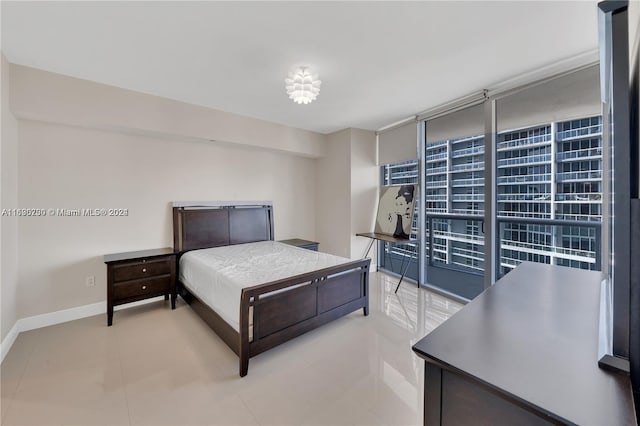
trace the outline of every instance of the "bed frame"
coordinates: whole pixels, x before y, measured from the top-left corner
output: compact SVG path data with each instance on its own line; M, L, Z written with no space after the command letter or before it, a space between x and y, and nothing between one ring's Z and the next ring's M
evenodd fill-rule
M322 325L362 308L364 315L368 316L369 276L370 259L361 259L337 266L327 268L243 289L241 293L239 332L222 319L217 313L191 293L182 283L178 280L179 293L192 308L225 342L239 357L239 373L241 377L246 376L250 358ZM190 250L260 241L273 240L273 213L271 204L255 205L239 205L226 205L199 207L173 206L174 249L178 252L178 257ZM268 293L304 283L310 283L267 297L262 297ZM253 316L253 335L250 341L249 328L251 309Z

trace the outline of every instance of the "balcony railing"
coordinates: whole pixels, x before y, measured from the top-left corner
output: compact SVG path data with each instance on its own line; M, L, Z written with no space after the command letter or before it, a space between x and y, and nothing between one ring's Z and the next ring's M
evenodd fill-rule
M470 264L459 262L454 259L452 259L451 262L452 265L456 265L459 267L467 268L475 270L481 273L483 270L484 272L484 267L482 267Z
M452 153L452 158L456 158L474 155L484 154L484 147L482 144L481 146L477 146L461 149L453 150Z
M417 160L413 160L409 161L385 165L385 169L391 170L401 168L409 168L416 167L417 165Z
M567 193L569 194L561 193L557 193L556 196L556 201L566 201L589 202L602 202L602 193Z
M521 157L502 159L497 162L499 168L529 164L543 163L547 163L551 161L551 154L541 154L539 155L525 156Z
M544 244L533 242L524 242L501 238L500 241L500 265L512 268L516 266L524 260L507 256L503 254L503 250L509 250L522 253L526 261L529 256L541 256L583 262L591 265L590 269L601 270L601 235L599 231L601 227L601 223L597 222L587 222L565 219L558 219L552 220L515 218L503 217L499 216L496 221L501 230L503 224L509 223L521 225L538 225L556 227L585 227L594 229L593 244L594 250L587 250L564 247L560 245Z
M457 202L463 202L467 201L472 202L483 202L484 200L484 194L453 194L452 197L452 201Z
M580 250L574 249L550 245L501 239L501 249L508 250L521 251L526 253L542 255L546 256L553 255L571 260L577 260L590 263L595 263L596 251Z
M442 152L442 153L426 155L425 157L425 161L428 162L430 162L442 160L447 158L448 154L447 152Z
M442 174L447 172L447 167L445 166L441 167L429 168L426 168L426 173L427 175L431 175Z
M455 187L476 186L483 186L484 184L484 178L470 178L466 179L453 179L450 186Z
M454 139L450 140L451 144L455 144L472 141L477 140L477 141L485 139L483 135L474 135L476 136L471 136Z
M598 214L574 214L556 213L556 219L567 220L589 222L602 222L602 215Z
M387 249L389 252L399 256L402 256L415 259L416 258L415 251L415 245L410 243L405 243L401 244L396 244L392 245Z
M600 136L602 132L602 128L601 124L598 124L585 127L556 132L556 139L559 141L574 139L578 138L582 138L586 136Z
M513 269L519 265L523 260L512 258L507 257L501 254L500 261L501 266L506 267Z
M426 145L427 152L428 151L434 148L447 145L450 142L447 140L440 140L442 141L431 142Z
M497 180L498 185L505 184L519 183L542 182L551 182L551 173L543 173L541 174L518 175L506 176L499 176Z
M464 215L483 216L484 214L484 210L482 209L468 209L452 208L451 211L452 214L460 215Z
M440 231L436 230L434 233L434 238L444 238L450 240L461 242L472 242L484 244L484 235L475 235L464 233L459 233L447 231ZM478 220L476 217L471 219Z
M450 169L453 172L462 171L483 170L484 168L484 162L479 162L475 163L468 163L462 164L452 165Z
M557 161L562 161L574 159L585 159L598 158L602 156L602 148L600 147L593 148L567 151L557 153L556 156Z
M551 140L551 134L545 134L541 135L533 136L505 141L498 142L497 145L498 150L510 149L515 148L524 147L533 145L548 144Z
M427 261L430 266L437 266L441 268L449 268L477 275L482 273L483 269L478 263L484 262L484 235L470 232L455 232L450 230L451 223L456 221L473 222L477 224L476 233L480 230L483 217L481 216L446 214L427 214L427 229L434 231L426 233L427 243ZM435 245L443 247L450 256L439 254L435 249ZM472 248L461 247L460 244L473 244ZM466 259L471 259L470 265Z
M498 194L498 201L529 201L542 202L551 200L551 193L510 193L508 194Z
M499 233L499 258L495 261L502 266L499 270L501 274L514 267L523 261L538 261L562 264L573 262L585 268L597 270L601 269L601 259L600 222L586 222L582 221L498 216L497 221ZM484 270L484 235L478 232L483 218L477 216L427 213L427 230L425 234L426 260L429 265L477 274ZM533 225L548 229L546 242L534 231L524 231L528 236L522 241L510 238L512 234L506 233L504 225L508 223L522 225ZM561 227L586 227L591 229L587 242L584 237L570 238L558 238L557 242L553 239L553 235L563 235L566 230ZM393 253L416 262L415 247L402 246L392 249ZM455 221L473 222L477 224L474 230L452 229L456 227ZM520 236L523 230L518 230Z
M602 170L593 170L591 171L565 172L559 173L556 174L556 179L558 182L573 181L598 180L602 178Z
M529 212L517 211L499 210L498 212L500 216L510 217L529 218L546 219L550 219L551 217L550 213L542 212Z
M466 249L459 247L452 247L451 252L454 255L461 256L469 258L480 261L484 261L484 244L480 245L479 243L478 249Z
M404 179L417 178L419 173L415 170L410 170L408 171L399 171L391 172L390 174L390 178L391 180L400 179Z
M426 182L426 187L429 188L446 188L447 184L447 181L445 180L437 181Z
M468 257L480 261L484 261L484 242L481 244L476 244L476 249L468 249L460 247L455 246L451 248L451 254Z

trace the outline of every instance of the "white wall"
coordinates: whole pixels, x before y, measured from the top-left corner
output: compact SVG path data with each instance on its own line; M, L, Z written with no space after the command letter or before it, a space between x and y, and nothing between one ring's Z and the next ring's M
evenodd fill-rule
M102 301L106 299L106 270L102 255L109 253L172 246L171 201L270 200L274 203L276 239L294 238L316 239L316 158L324 154L325 142L324 135L169 100L21 66L10 65L11 108L17 119L17 143L5 146L5 117L3 113L3 173L3 203L6 187L13 186L7 193L18 207L53 209L118 208L129 209L127 217L19 217L15 234L3 233L3 253L15 255L14 280L17 284L14 298L8 297L2 313L18 319ZM96 287L85 287L85 277L95 275ZM5 157L5 147L14 149ZM14 179L4 179L12 172Z
M6 119L3 109L2 200L18 207L52 209L119 208L128 209L127 217L22 217L2 230L3 253L3 296L13 288L13 295L3 299L3 317L10 317L7 328L18 319L103 301L106 297L106 270L102 255L109 253L172 246L171 202L197 200L270 200L274 201L276 239L301 238L320 241L321 250L347 257L361 257L367 242L353 234L372 230L377 200L378 173L374 133L350 128L327 136L115 88L29 68L11 65L11 106L15 116ZM12 255L14 285L7 288L4 278L12 270L4 268L7 255ZM85 287L85 277L95 275L96 287ZM5 145L5 133L13 133L13 143ZM3 338L8 330L3 323Z
M317 197L316 232L321 251L350 258L351 224L350 161L350 128L327 135L326 156L317 160L316 193Z
M106 271L102 256L107 253L173 246L170 202L196 200L272 200L274 204L276 239L297 237L315 239L315 160L236 146L221 146L215 143L158 139L24 120L19 121L19 205L26 208L80 209L85 208L126 208L130 214L126 217L32 217L19 219L19 268L18 317L25 317L101 301L106 298ZM96 287L85 287L85 276L95 275Z
M373 232L378 199L378 192L380 177L380 169L377 165L377 148L375 132L358 129L351 129L351 159L350 163L351 181L351 258L359 258L363 256L369 242L366 238L354 236L356 233L367 232ZM369 255L373 259L371 264L375 266L376 251L374 246Z
M117 131L122 131L219 141L307 156L315 158L324 155L324 135L239 115L189 104L31 68L12 64L12 100L12 109L17 118Z
M1 147L0 151L1 165L1 209L7 209L18 207L17 192L17 169L18 124L10 109L10 67L3 53L1 59L1 111ZM3 216L1 220L0 276L1 322L1 337L3 341L17 320L16 308L17 296L17 278L18 256L17 258L18 225L16 217Z
M374 132L357 129L346 129L327 136L327 155L318 161L317 184L317 202L316 231L321 251L352 258L362 258L369 240L354 235L359 232L372 232L376 213L379 173L379 169L376 165L377 146ZM369 255L375 257L375 249Z

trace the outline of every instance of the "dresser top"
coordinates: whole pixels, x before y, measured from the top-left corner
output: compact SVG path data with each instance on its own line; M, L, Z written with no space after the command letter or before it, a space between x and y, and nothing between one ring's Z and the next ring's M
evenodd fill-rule
M141 258L148 258L173 254L175 254L174 249L169 247L164 248L156 249L138 251L124 252L104 255L104 262L108 263L126 260L131 260Z
M603 370L598 367L598 343L600 272L582 270L536 263L523 263L412 347L420 357L445 369L481 382L510 399L562 422L580 424L636 424L630 378Z

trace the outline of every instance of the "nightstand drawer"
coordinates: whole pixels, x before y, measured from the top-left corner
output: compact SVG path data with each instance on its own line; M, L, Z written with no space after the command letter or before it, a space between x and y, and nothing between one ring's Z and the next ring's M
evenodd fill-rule
M167 274L166 276L144 279L140 279L131 281L116 283L113 286L113 293L114 299L118 300L149 297L155 294L163 294L168 291L171 283L171 275Z
M141 261L122 264L114 266L113 272L114 274L114 282L118 282L157 276L171 273L171 267L170 260L162 259L163 260L147 261L145 262Z
M176 254L172 247L166 248L110 254L104 256L104 260L107 266L107 325L112 326L114 306L138 301L163 295L165 300L171 299L171 308L175 309L176 295Z

